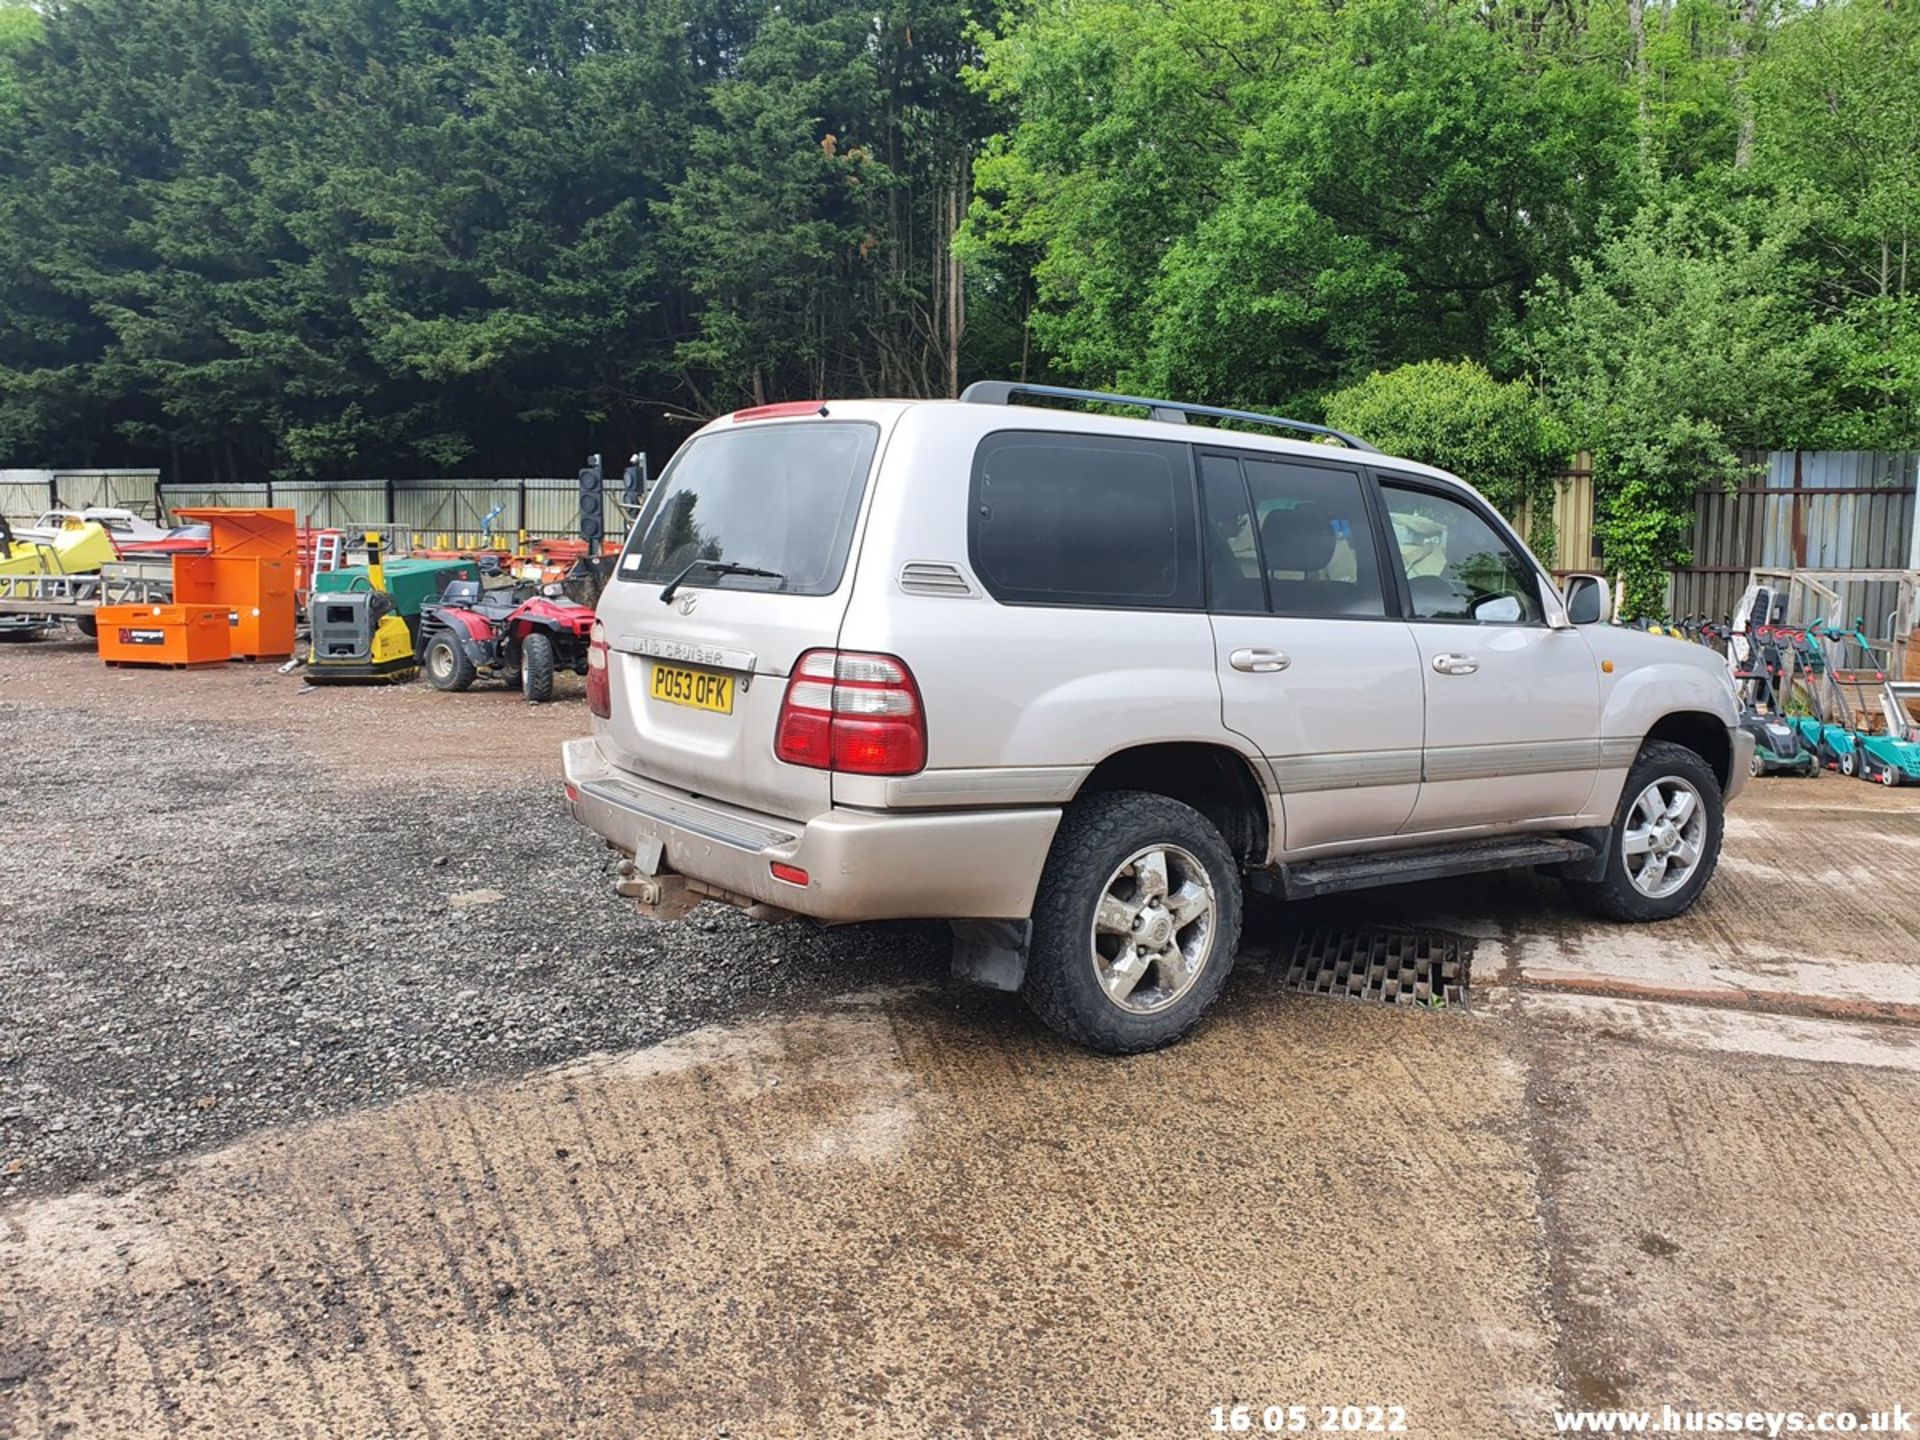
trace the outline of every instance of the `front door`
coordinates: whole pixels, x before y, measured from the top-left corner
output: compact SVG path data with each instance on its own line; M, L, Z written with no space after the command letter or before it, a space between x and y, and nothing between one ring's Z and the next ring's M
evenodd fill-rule
M1381 492L1390 525L1425 694L1424 782L1405 831L1428 832L1574 816L1584 811L1599 765L1599 685L1596 659L1579 629L1549 629L1542 606L1539 574L1491 517L1457 494L1383 477Z
M1418 795L1424 706L1419 658L1408 625L1390 613L1364 477L1355 467L1251 452L1208 451L1200 456L1211 617L1225 724L1265 756L1278 784L1287 852L1391 836L1408 820Z

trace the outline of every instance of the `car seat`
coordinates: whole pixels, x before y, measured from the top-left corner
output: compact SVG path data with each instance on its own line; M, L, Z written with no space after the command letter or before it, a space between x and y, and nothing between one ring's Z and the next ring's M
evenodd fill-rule
M1335 557L1339 539L1334 520L1321 505L1309 503L1298 507L1273 509L1261 521L1261 544L1268 572L1272 607L1276 613L1309 616L1335 616L1368 612L1370 591L1358 583L1324 578L1323 573Z

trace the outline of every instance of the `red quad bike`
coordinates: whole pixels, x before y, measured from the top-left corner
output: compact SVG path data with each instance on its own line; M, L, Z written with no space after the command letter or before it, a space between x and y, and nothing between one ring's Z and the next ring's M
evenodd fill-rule
M585 676L594 609L577 601L528 586L485 591L479 581L454 581L447 585L438 602L422 605L417 646L421 665L432 687L444 691L465 691L482 675L496 677L520 689L529 702L542 703L552 699L555 668L567 668Z

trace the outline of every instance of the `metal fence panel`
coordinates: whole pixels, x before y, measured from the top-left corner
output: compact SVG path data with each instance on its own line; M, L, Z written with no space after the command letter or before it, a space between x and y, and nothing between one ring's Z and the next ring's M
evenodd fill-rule
M10 471L0 473L0 513L16 524L28 524L37 519L50 508L53 493L49 479L16 478L32 472Z
M478 536L485 516L497 506L499 510L492 523L495 536L508 536L515 528L518 506L517 481L455 482L421 481L396 482L393 494L393 522L411 528L416 536L430 539L444 535L454 544L458 536Z
M144 516L157 515L156 494L160 471L147 469L31 470L0 470L0 511L16 523L33 520L55 506L79 510L91 507L125 508Z
M1905 568L1910 562L1916 502L1915 481L1920 452L1775 452L1747 456L1753 474L1733 487L1704 486L1696 498L1692 561L1674 575L1669 601L1672 614L1724 618L1734 607L1752 569L1884 570ZM1842 590L1847 619L1864 618L1870 627L1884 627L1897 598L1886 582L1859 582Z
M272 505L294 510L297 524L303 527L354 529L389 524L387 486L385 480L277 483L268 488Z
M525 481L525 514L523 526L531 535L548 538L579 535L579 496L577 480L530 480ZM608 489L618 492L617 479ZM608 519L612 519L612 505L607 505Z
M300 526L348 529L395 525L411 529L417 544L433 544L443 535L451 544L476 541L485 517L498 505L492 534L503 543L524 530L533 538L555 538L578 535L578 481L553 477L497 478L370 480L319 482L262 482L242 485L164 486L159 493L166 510L221 506L272 506L293 509ZM20 513L39 514L43 508L44 487L23 486ZM615 529L618 515L616 481L608 498L609 532ZM8 513L14 513L12 495L0 477L0 496L7 499Z
M107 507L129 509L140 515L153 516L156 512L156 493L160 472L151 469L64 470L55 473L54 485L61 504L69 508Z

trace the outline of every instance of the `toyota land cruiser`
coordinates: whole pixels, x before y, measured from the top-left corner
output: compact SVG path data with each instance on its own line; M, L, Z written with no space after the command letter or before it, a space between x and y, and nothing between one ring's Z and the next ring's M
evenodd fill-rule
M704 900L831 923L920 916L954 922L956 972L1024 995L1045 1022L1093 1049L1127 1053L1166 1044L1190 1030L1222 989L1239 941L1244 883L1289 898L1511 866L1546 869L1587 907L1619 921L1660 921L1690 907L1715 870L1725 801L1746 781L1749 753L1725 667L1704 649L1609 624L1608 588L1598 576L1556 585L1496 511L1462 480L1313 425L1213 407L1051 387L982 383L955 401L803 402L745 409L709 424L682 447L646 502L601 598L588 663L592 735L564 747L565 789L576 818L623 853L618 886L652 916L674 919Z

